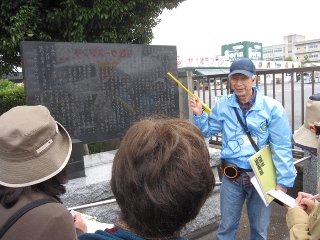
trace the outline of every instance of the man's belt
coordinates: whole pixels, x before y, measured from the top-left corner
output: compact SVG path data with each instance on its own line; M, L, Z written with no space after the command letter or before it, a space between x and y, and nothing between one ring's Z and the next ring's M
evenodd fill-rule
M240 172L251 172L254 170L249 169L245 169L237 167L237 166L226 161L221 159L220 168L223 174L227 177L231 179L238 177Z

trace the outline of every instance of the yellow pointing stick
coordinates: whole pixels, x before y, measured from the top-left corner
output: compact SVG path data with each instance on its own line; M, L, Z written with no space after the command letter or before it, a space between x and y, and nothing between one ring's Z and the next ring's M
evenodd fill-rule
M169 72L167 72L168 77L169 76L177 83L191 96L195 99L198 100L198 97L191 92L178 80ZM208 114L210 114L211 110L206 104L202 103L202 109Z

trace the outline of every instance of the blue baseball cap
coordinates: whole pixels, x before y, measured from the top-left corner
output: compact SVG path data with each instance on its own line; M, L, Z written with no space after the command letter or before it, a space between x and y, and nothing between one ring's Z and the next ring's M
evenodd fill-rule
M250 78L254 75L256 74L256 69L254 64L251 60L246 58L244 58L236 60L231 64L230 69L229 77L237 73L240 73L245 75Z

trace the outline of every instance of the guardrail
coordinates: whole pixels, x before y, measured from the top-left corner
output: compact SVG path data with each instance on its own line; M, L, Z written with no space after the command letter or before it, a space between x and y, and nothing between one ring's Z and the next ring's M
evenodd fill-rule
M110 199L104 200L87 204L71 207L68 208L69 212L71 210L79 210L88 208L95 207L108 204L115 203L116 201L115 197ZM311 155L310 155L308 156L307 156L295 161L294 163L295 165L304 161L307 160L311 159ZM300 155L298 156L303 156L304 151L293 149L292 148L293 154L297 153ZM216 181L215 186L220 186L221 184L221 182L217 182Z

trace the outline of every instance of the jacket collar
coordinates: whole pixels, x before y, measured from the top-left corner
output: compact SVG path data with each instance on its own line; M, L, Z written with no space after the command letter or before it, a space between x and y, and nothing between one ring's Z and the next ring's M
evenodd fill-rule
M263 96L258 88L254 86L253 88L256 92L256 97L255 102L251 108L250 110L259 110L263 109ZM228 96L228 106L233 107L239 108L240 109L239 105L237 101L237 98L234 92L229 98Z

